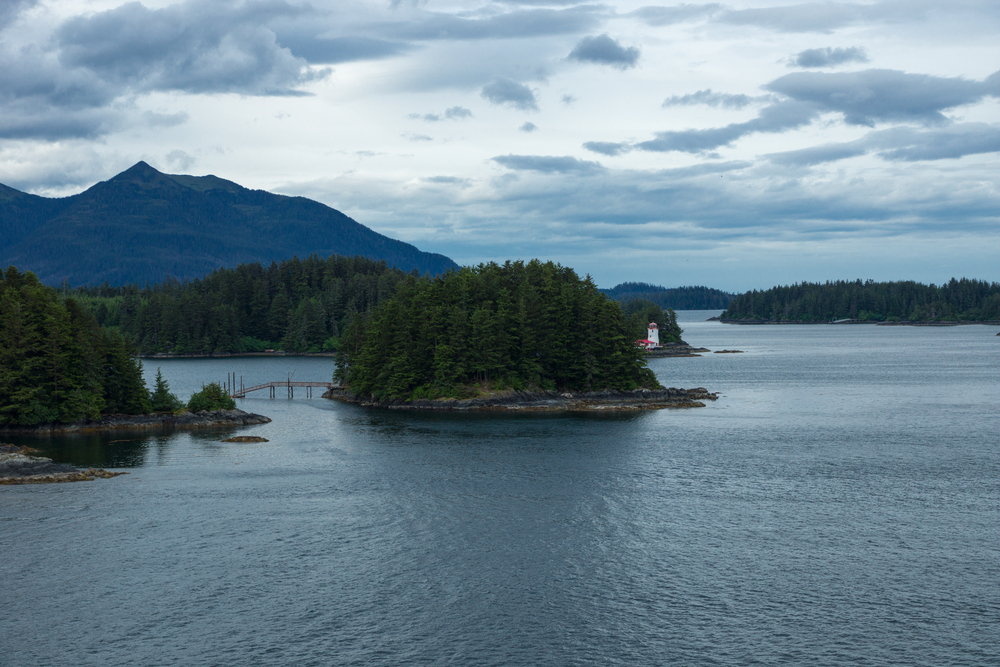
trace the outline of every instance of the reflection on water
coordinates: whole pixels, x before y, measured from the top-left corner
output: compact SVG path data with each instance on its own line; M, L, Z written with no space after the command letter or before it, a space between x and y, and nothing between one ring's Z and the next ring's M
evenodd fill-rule
M88 483L0 488L0 638L0 663L15 665L249 664L254 665L742 665L749 664L898 665L994 665L1000 652L1000 588L992 584L1000 567L1000 394L1000 340L986 326L937 329L814 326L740 327L704 322L705 312L678 314L687 342L712 349L743 349L745 354L654 360L650 365L665 386L706 387L723 395L704 409L602 414L416 413L361 408L322 399L249 397L239 407L274 419L237 432L266 437L266 443L221 443L234 429L51 438L43 446L60 461L131 469L128 476ZM331 360L276 358L146 362L148 381L159 367L182 400L208 381L243 373L245 384L281 379L328 380Z

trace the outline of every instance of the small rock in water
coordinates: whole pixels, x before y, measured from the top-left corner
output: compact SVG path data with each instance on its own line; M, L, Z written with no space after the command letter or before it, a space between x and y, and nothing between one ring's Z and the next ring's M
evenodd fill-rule
M242 443L261 442L270 442L267 439L259 436L235 436L230 438L222 440L222 442Z

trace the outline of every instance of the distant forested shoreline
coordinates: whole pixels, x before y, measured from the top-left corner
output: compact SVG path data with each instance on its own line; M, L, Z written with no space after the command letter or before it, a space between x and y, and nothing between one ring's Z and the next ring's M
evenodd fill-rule
M99 324L119 330L135 344L140 354L192 354L261 353L268 349L297 353L336 352L342 334L356 313L366 312L395 293L397 284L408 274L381 261L333 255L325 259L313 255L302 260L295 258L266 265L256 262L216 270L203 278L187 281L172 279L142 288L137 285L84 287L68 292L93 312Z
M340 348L345 333L357 315L369 313L394 295L403 279L420 277L414 270L408 273L389 266L386 262L359 257L330 256L324 259L315 255L302 259L294 258L264 266L259 261L217 270L203 278L187 281L169 279L155 285L91 286L63 290L95 315L98 325L120 332L130 340L142 356L163 355L193 356L279 353L304 354L335 354ZM646 299L634 299L619 305L631 340L645 338L647 324L652 321L659 323L661 343L681 341L674 312Z
M662 308L668 308L674 310L714 310L726 308L736 295L716 289L703 286L688 286L669 288L642 282L626 282L609 289L600 290L609 297L624 304L635 299L642 299L656 304Z
M767 323L811 323L850 320L865 322L990 322L1000 320L1000 283L963 278L953 279L939 286L911 281L881 282L856 280L819 283L801 283L741 294L734 299L720 317L724 321L737 321Z

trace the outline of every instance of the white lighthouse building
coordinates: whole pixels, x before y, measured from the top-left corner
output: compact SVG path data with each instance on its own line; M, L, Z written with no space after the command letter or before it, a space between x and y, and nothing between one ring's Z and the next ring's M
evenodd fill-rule
M648 326L648 332L647 339L653 343L657 347L661 346L660 345L658 333L658 326L656 322L651 322Z

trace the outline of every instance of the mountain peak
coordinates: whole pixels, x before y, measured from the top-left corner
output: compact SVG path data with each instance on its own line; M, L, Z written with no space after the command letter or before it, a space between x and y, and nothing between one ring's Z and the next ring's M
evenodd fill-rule
M140 161L128 169L108 180L111 182L133 182L148 183L164 175L144 161Z

